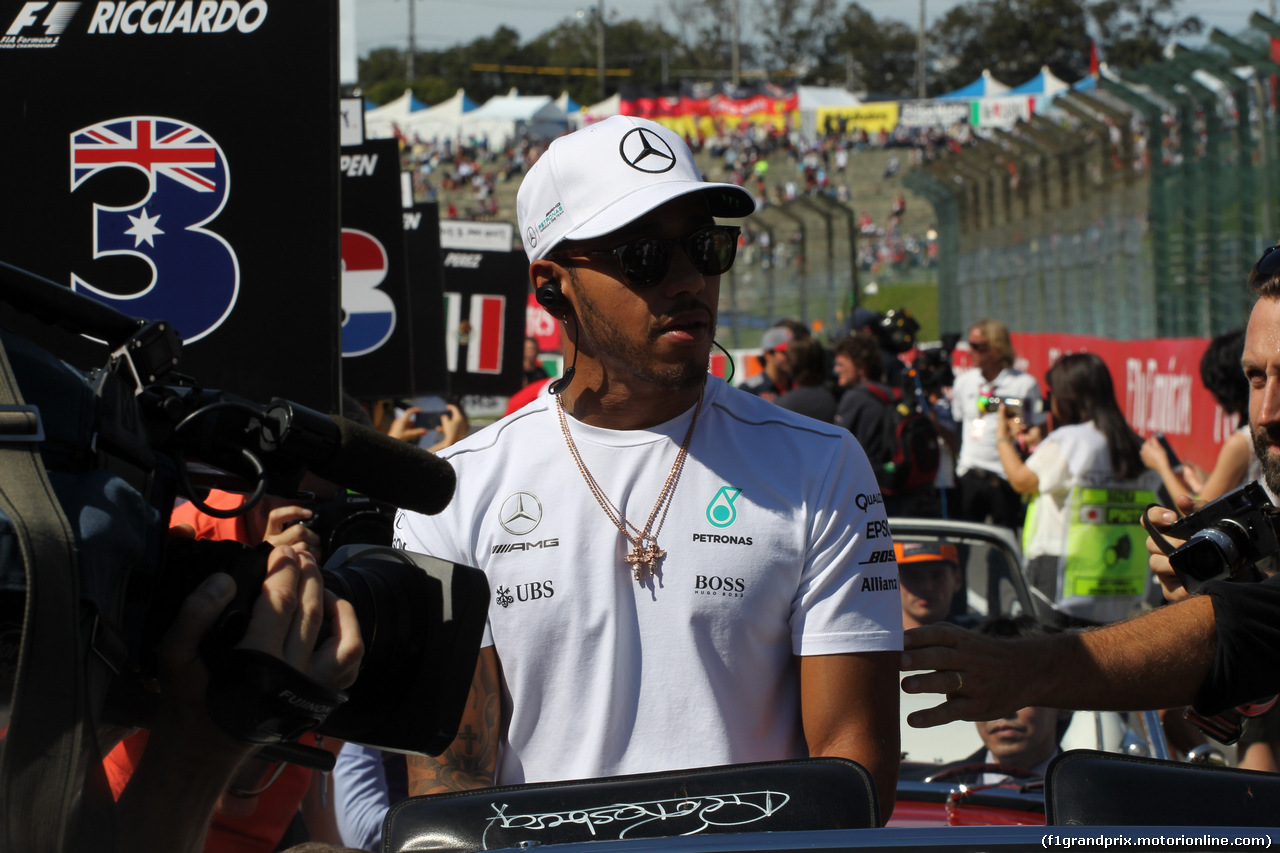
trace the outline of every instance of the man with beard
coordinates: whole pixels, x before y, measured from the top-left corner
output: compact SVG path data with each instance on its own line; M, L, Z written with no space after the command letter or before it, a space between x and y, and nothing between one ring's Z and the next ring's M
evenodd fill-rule
M1018 640L991 638L942 625L926 626L905 633L902 670L935 670L903 678L906 693L945 693L946 702L908 716L911 726L926 727L961 719L988 721L1027 705L1084 710L1137 710L1193 705L1201 714L1209 715L1280 692L1280 574L1255 584L1214 581L1204 585L1199 594L1189 596L1159 548L1148 538L1151 565L1172 604L1127 621L1092 630ZM1249 416L1256 454L1272 501L1280 491L1280 250L1267 249L1249 277L1256 298L1247 328L1242 366L1249 383ZM1163 528L1179 516L1158 506L1149 510L1150 521ZM1200 506L1183 497L1178 506L1184 513Z
M494 596L472 692L457 740L440 758L411 758L410 791L419 795L488 785L576 779L797 757L842 756L863 764L875 776L884 817L892 810L899 754L896 672L901 626L892 541L869 462L848 431L786 411L707 375L722 275L734 261L738 228L715 224L713 217L744 217L755 209L750 196L738 186L702 182L686 143L668 129L640 118L613 117L556 140L531 169L518 193L517 211L536 297L560 323L569 370L528 406L445 451L459 476L454 502L439 516L400 515L396 531L400 546L483 568Z

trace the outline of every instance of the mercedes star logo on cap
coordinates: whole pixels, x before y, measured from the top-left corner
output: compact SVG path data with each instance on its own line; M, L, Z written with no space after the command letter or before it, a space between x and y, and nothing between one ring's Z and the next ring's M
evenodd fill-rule
M676 158L671 146L663 139L651 130L638 127L629 131L623 138L620 144L620 152L623 159L629 166L640 171L655 174L669 171L675 166Z
M533 494L525 491L518 491L509 496L503 503L500 509L499 520L502 527L512 535L523 536L533 531L541 521L542 509L540 502Z

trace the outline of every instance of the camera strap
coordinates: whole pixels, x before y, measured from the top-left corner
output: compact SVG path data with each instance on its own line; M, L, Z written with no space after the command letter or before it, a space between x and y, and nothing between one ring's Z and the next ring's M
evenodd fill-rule
M83 675L85 663L75 536L49 480L40 451L43 431L39 410L25 405L3 343L0 339L0 496L0 511L8 518L25 578L25 600L20 644L16 655L9 721L0 763L0 851L64 850L71 835L76 799L85 783L83 760L100 763L101 755L89 754L93 743L92 698ZM104 803L96 786L87 787L79 807L79 826L96 825L97 838L114 850L114 832L104 830L113 824L110 795Z
M215 724L234 737L253 744L273 744L292 741L317 728L339 706L348 700L345 692L321 685L278 658L257 650L237 648L220 653L212 660L205 658L212 672L207 695L207 708Z

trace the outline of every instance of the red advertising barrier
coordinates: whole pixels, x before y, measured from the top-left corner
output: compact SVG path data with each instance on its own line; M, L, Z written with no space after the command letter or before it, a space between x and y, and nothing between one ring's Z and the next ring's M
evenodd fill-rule
M1162 431L1180 457L1211 471L1223 442L1235 429L1235 417L1226 415L1200 381L1199 362L1210 340L1206 338L1155 339L1124 341L1078 335L1016 333L1012 336L1018 367L1038 378L1043 390L1045 373L1059 356L1075 352L1093 352L1105 361L1111 373L1119 403L1132 427L1143 437ZM953 362L957 370L970 365L968 349L956 350Z

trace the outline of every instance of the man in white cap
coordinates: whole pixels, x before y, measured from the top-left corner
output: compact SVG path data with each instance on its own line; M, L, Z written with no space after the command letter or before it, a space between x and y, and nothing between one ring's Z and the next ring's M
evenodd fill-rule
M799 757L841 756L856 760L875 775L884 817L892 810L899 757L897 664L902 625L893 548L875 479L864 454L848 431L795 415L707 375L716 324L720 277L734 261L738 229L712 217L746 217L755 204L741 187L704 182L680 136L653 122L619 115L556 140L529 172L518 193L517 212L537 299L560 321L570 369L533 403L443 452L459 473L452 505L435 517L401 513L396 526L400 546L483 568L493 593L480 661L458 738L440 758L411 758L410 792L421 794L489 785L586 778Z

